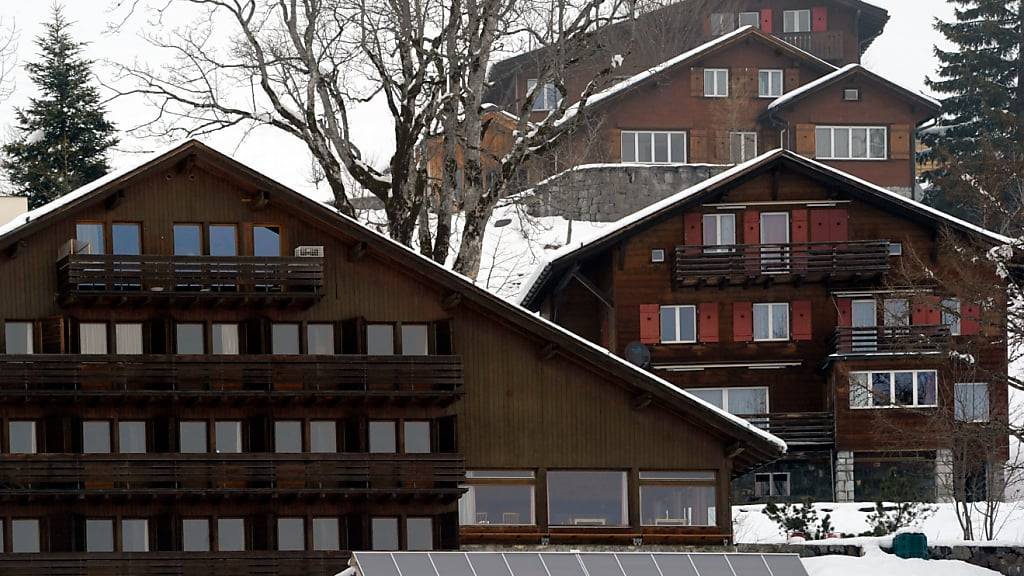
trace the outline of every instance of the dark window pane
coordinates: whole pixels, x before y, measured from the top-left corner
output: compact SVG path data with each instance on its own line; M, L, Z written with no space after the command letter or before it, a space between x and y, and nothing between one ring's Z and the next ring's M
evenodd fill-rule
M102 519L98 520L86 520L86 552L114 552L114 538L113 521L108 519Z
M221 518L217 520L217 538L219 551L241 551L245 550L245 526L244 519L238 518Z
M552 526L621 526L626 524L626 476L624 472L606 471L550 471L548 477L549 521Z
M333 421L312 421L310 424L310 452L315 453L333 453L337 452L337 440L336 423Z
M176 325L176 354L201 355L205 353L205 345L203 337L203 325L196 323L181 323Z
M76 249L79 253L90 254L105 254L104 230L102 224L94 223L80 223L76 225L76 239L78 243Z
M182 532L183 536L182 547L183 551L190 552L206 552L210 551L210 525L208 519L184 519L182 525Z
M872 385L873 405L878 406L883 406L891 404L890 373L876 373L871 375Z
M935 372L921 372L917 374L918 386L918 405L929 406L937 405L937 381Z
M396 424L392 421L374 421L369 423L369 449L370 453L393 453L397 452L396 432Z
M897 372L895 375L895 403L899 405L909 405L913 404L914 384L914 372Z
M146 443L146 423L142 421L120 421L118 424L118 431L119 453L133 453L138 454L145 453L147 448Z
M305 549L304 534L305 531L303 518L279 518L277 521L277 549L280 551L300 551Z
M408 518L406 523L407 550L433 550L433 522L432 518Z
M121 522L121 551L126 552L145 552L149 551L148 533L148 521L144 519L123 519Z
M404 445L405 453L416 454L425 454L431 452L431 434L430 423L426 421L406 421L404 424Z
M269 257L277 257L281 256L281 247L280 228L276 226L255 226L253 229L253 251L254 256Z
M173 226L174 248L174 255L179 256L197 256L202 254L201 231L200 225L196 224L178 224Z
M300 421L277 421L275 424L275 453L302 453L302 436L301 432L302 424Z
M141 255L141 236L140 225L136 223L114 223L111 228L112 234L112 253L118 255Z
M372 550L396 550L399 548L398 525L398 518L371 518L371 528Z
M11 551L14 553L40 553L40 524L38 519L13 519L11 522Z
M671 155L670 161L674 163L682 163L686 161L686 151L685 134L681 133L673 133L670 135Z
M238 256L237 243L237 228L233 225L211 225L209 228L209 254L212 256Z

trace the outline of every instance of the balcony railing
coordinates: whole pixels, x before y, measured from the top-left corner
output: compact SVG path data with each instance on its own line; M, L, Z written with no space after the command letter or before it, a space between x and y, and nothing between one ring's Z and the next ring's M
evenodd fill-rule
M95 493L102 494L161 494L178 495L191 492L210 492L272 494L283 492L301 494L341 493L385 496L399 494L460 495L458 484L464 480L464 460L459 454L369 454L365 453L291 454L259 453L207 454L154 453L150 454L52 454L6 455L0 461L0 495L17 497L30 495Z
M326 397L334 395L349 398L410 396L449 397L462 393L463 369L459 356L374 356L340 355L333 356L269 355L205 356L171 355L0 355L0 395L93 396L153 395L170 394L187 396L280 395Z
M190 576L198 574L214 574L221 576L333 576L348 567L349 552L300 552L248 551L244 552L154 552L132 553L65 553L9 554L0 556L0 574L7 576L79 576L86 574L93 576Z
M834 444L834 417L832 413L826 412L814 412L812 413L777 413L750 415L742 416L754 425L779 437L792 447L803 446L826 446Z
M784 33L777 36L791 44L822 59L835 62L843 60L845 55L844 36L843 31L826 31L818 32Z
M217 301L231 299L317 301L323 294L323 259L302 257L247 257L142 255L138 256L77 254L62 257L57 264L60 294L63 304L102 301L108 299L165 299Z
M837 329L832 342L832 350L836 356L858 356L914 354L936 354L948 350L951 337L950 328L945 325L915 325L911 326L843 327Z

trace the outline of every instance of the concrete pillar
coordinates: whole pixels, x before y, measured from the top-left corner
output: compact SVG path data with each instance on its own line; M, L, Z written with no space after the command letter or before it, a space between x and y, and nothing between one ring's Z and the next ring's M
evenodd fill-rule
M849 502L854 502L855 494L854 479L854 453L851 451L837 451L835 463L835 500L840 503Z
M936 501L942 503L953 502L953 484L954 480L953 459L953 454L951 449L940 449L936 451L935 474Z

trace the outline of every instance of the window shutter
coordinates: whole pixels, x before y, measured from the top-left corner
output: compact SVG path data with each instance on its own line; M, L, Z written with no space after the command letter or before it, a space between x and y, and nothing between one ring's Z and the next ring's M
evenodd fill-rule
M733 334L735 342L751 342L753 338L752 302L735 302L733 305Z
M815 243L827 243L830 239L829 210L821 209L816 210L810 210L809 214L810 226L810 242Z
M660 342L660 306L655 304L640 305L640 339L643 344L656 344Z
M798 124L796 128L797 141L796 142L796 152L801 155L812 158L816 155L815 125L811 124Z
M829 216L829 240L833 242L844 242L849 239L848 226L849 217L847 209L831 209Z
M743 243L749 245L760 245L760 213L756 210L748 210L743 213L744 232L743 235Z
M935 296L928 297L928 304L927 308L928 314L928 325L938 325L942 324L941 307L942 298Z
M796 209L791 212L791 242L795 244L807 243L809 235L808 226L809 217L807 209Z
M703 244L702 227L702 214L698 213L686 213L684 216L684 244L690 246L698 246Z
M772 33L773 21L773 11L771 8L761 9L760 23L760 27L761 31L769 34Z
M916 326L932 326L941 324L941 299L933 296L926 297L915 299L914 306L911 316L912 324Z
M812 306L810 301L794 301L792 304L792 335L794 341L808 341L812 340Z
M716 343L720 341L719 328L719 308L718 303L701 303L698 308L699 314L698 323L699 341L703 343Z
M968 336L980 334L981 328L980 307L975 304L961 303L961 335Z
M704 97L704 68L691 68L691 77L690 81L691 95L693 97Z
M695 129L690 132L690 137L689 160L695 163L701 163L708 162L707 138L708 132L704 129Z
M714 156L712 162L720 164L727 164L732 162L730 151L730 133L727 131L719 131L715 133L714 143L715 147Z
M828 30L828 12L827 7L812 7L812 32L824 32Z
M836 302L838 313L838 327L852 327L852 300L848 298L838 298Z
M911 157L911 125L901 124L891 126L890 131L889 158L896 160L909 160Z

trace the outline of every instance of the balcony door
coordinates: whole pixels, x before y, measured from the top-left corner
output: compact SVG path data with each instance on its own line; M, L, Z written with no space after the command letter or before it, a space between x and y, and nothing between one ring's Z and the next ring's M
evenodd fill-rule
M115 277L115 288L121 290L139 290L141 286L141 269L136 257L141 256L141 226L137 223L114 223L111 227L111 246L113 255L130 257L123 260L115 259L113 266L113 270Z
M104 223L77 223L74 252L79 255L92 255L101 256L106 253L105 242ZM102 258L97 258L95 262L90 262L83 270L86 276L103 276L105 272L105 264ZM105 288L105 284L99 283L80 283L77 288L91 290L101 290Z
M174 272L176 279L175 290L197 290L201 289L200 279L202 275L202 267L198 258L193 260L190 258L202 256L202 237L200 224L174 224L173 229L173 245L175 259Z
M852 330L852 348L854 352L873 352L878 350L877 304L875 300L855 300L851 302Z
M760 227L761 261L762 272L766 274L777 274L789 272L790 266L789 252L790 248L790 225L788 212L766 212L760 214Z
M239 271L235 258L239 255L238 250L238 237L237 226L233 224L210 224L207 231L209 256L223 258L223 261L214 261L210 263L210 277L222 278L224 282L216 282L211 286L216 291L233 291L237 289L237 279Z
M253 238L252 236L253 256L265 258L281 258L281 227L271 225L257 225L252 228ZM256 278L264 277L269 280L278 275L275 271L283 271L275 264L268 263L264 265L257 265L253 272ZM259 282L255 285L258 290L267 291L278 290L282 287L278 284Z

